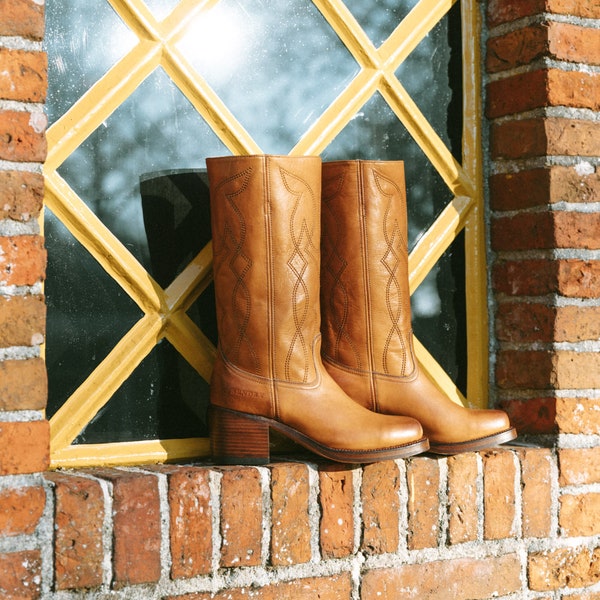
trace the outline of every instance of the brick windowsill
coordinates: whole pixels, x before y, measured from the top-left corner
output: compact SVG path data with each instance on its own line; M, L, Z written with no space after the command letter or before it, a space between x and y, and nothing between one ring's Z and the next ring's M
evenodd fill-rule
M589 494L600 469L599 449L557 449L512 446L444 458L427 455L352 468L338 464L280 460L264 467L220 466L205 464L92 469L46 473L48 514L54 514L53 587L44 597L61 597L61 591L90 589L128 599L143 591L144 598L200 600L211 598L242 598L251 591L254 598L279 598L284 589L289 598L488 598L564 589L596 589L600 574L593 566L600 556L600 495Z

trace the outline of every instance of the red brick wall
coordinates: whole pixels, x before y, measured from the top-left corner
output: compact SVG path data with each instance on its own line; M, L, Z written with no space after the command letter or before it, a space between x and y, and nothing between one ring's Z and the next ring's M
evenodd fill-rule
M521 2L497 0L488 2L488 33L486 67L490 77L487 87L487 115L491 122L490 143L491 175L489 179L491 216L491 246L496 256L491 270L496 302L495 320L497 344L495 377L500 403L511 413L523 432L599 435L600 423L596 408L600 394L600 165L600 27L600 5L596 2L554 0Z
M42 286L46 257L37 222L44 196L41 169L45 154L43 103L46 91L46 60L40 44L44 34L43 0L0 0L0 599L96 597L194 600L223 599L355 600L524 598L582 600L600 598L600 251L599 47L600 7L589 0L488 0L487 5L487 115L489 119L489 187L493 318L495 333L492 361L495 383L492 392L524 430L544 435L529 438L534 444L440 458L427 456L354 468L331 464L279 461L265 467L221 467L211 464L110 469L104 468L48 473L48 425L42 416L48 390L40 348L46 326Z

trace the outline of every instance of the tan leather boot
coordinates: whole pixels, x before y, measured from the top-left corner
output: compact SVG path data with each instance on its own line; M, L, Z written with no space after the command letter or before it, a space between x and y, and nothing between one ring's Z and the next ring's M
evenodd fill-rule
M325 367L346 393L363 406L379 413L414 417L421 423L433 452L443 454L482 449L514 439L517 435L504 412L496 410L470 410L451 401L419 369L413 353L408 272L407 221L403 162L341 161L323 164L322 219L322 311L323 357Z
M374 413L354 402L344 393L323 368L320 356L320 210L321 160L317 157L267 156L208 158L207 165L210 186L215 288L219 342L218 353L211 382L211 446L216 461L227 463L261 464L269 461L269 428L274 429L317 454L332 460L349 463L372 462L409 456L426 450L428 446L419 423L411 418L386 416Z

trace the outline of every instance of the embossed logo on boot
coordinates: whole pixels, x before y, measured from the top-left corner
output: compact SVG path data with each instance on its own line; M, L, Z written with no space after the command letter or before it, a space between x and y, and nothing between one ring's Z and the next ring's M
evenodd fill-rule
M246 399L254 399L258 400L266 399L267 395L263 393L257 391L240 388L228 387L225 391L229 396L236 397Z

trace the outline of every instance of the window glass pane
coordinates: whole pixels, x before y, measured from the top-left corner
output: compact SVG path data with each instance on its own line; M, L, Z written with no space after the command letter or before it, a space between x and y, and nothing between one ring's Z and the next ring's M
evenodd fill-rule
M462 99L461 37L460 7L457 2L450 11L417 46L395 72L398 78L441 139L452 152L457 161L461 163Z
M466 348L466 320L464 262L465 258L464 243L464 234L461 233L442 256L410 299L413 309L413 329L416 336L449 375L462 393L466 394L467 371Z
M46 109L51 123L61 116L116 62L136 44L137 38L124 24L108 3L104 1L84 2L77 0L48 0L45 7L46 28L47 32L45 42L48 52L48 93Z
M418 0L377 0L370 2L366 2L363 0L346 0L345 4L359 23L376 47L379 47L389 36L394 30L400 22L418 2Z
M141 310L112 278L108 276L93 257L76 240L50 211L46 209L45 222L45 239L48 252L47 276L45 290L48 315L46 335L46 360L49 388L47 411L51 417L85 380L123 336L142 316Z
M206 155L229 153L206 123L160 67L152 73L136 90L58 169L59 173L103 222L152 274L149 257L139 185L140 177L159 170L174 170L202 165Z
M215 90L244 128L252 135L264 152L287 155L313 123L359 71L357 64L328 24L310 0L298 0L274 4L267 2L221 0L213 9L198 16L179 46L191 63Z
M156 18L160 21L167 17L175 7L178 3L178 0L144 0L145 3L151 11Z
M206 408L208 404L209 386L167 340L162 340L141 363L121 387L78 437L74 443L93 443L122 442L149 439L166 439L207 436L208 432L206 426Z

